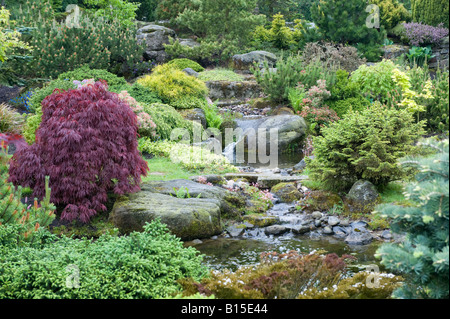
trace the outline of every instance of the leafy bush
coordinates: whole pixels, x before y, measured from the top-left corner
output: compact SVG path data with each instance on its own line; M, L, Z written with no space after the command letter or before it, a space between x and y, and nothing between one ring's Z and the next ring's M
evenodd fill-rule
M137 118L129 106L120 100L117 94L108 92L102 83L96 82L94 86L53 94L43 100L42 107L42 122L36 134L36 143L15 153L10 166L10 181L17 185L31 188L35 197L40 198L44 197L44 176L50 176L50 185L52 189L51 199L53 203L65 206L61 218L70 221L78 219L86 224L97 211L106 211L107 192L114 191L117 195L140 190L141 175L145 175L148 168L137 150Z
M313 61L318 59L323 63L331 68L336 67L351 72L357 69L361 65L366 63L366 59L360 57L357 51L357 49L351 46L345 46L341 44L318 42L310 42L305 45L302 53L302 57L305 63L309 64Z
M376 185L386 185L388 182L403 178L409 173L397 165L397 160L405 156L414 149L413 143L423 132L424 122L415 123L411 112L405 109L386 108L376 103L371 107L358 112L351 111L341 120L321 129L322 136L314 137L314 160L307 159L311 179L322 181L325 188L330 190L343 191L348 190L357 180L364 179L369 181Z
M395 244L385 244L377 251L378 255L382 260L382 264L393 271L402 273L407 280L405 284L395 292L394 297L409 299L413 298L448 299L449 295L449 205L449 141L447 139L438 143L430 140L421 142L422 146L433 148L436 153L432 156L416 158L408 158L402 162L404 166L411 166L418 171L415 181L410 183L406 186L405 196L414 204L410 206L400 206L389 204L378 206L377 211L384 217L392 218L391 228L394 233L406 233L406 239L401 245Z
M383 40L386 37L383 25L380 30L366 27L366 20L367 16L365 12L368 3L364 0L355 0L351 1L341 0L325 0L316 5L311 7L311 11L313 22L317 25L325 40L340 43L347 43L350 45L358 45L358 47L369 61L376 61L376 58L382 55L380 47Z
M86 65L71 71L61 73L58 77L59 80L67 80L72 81L76 80L81 81L85 79L93 79L96 81L102 80L106 81L110 88L118 86L126 85L127 83L125 79L102 69L90 69L88 65Z
M205 82L210 81L232 81L239 82L244 81L244 78L240 75L231 70L221 68L217 68L212 70L201 72L197 78Z
M94 6L94 9L87 9L87 12L93 13L92 14L97 17L103 17L110 21L113 20L117 20L122 26L129 27L133 25L135 21L136 16L136 12L140 6L134 2L129 2L125 0L83 0L84 3L88 8Z
M195 108L200 106L204 103L208 90L205 83L167 64L163 64L155 68L152 74L144 77L138 80L137 83L157 93L160 98L166 103L176 108Z
M203 108L205 115L208 127L209 128L213 128L220 129L222 124L224 120L222 116L218 113L218 109L216 105L214 104L206 104Z
M370 3L378 5L380 9L380 14L381 24L386 28L384 29L389 30L395 27L401 22L410 21L411 19L411 15L408 10L404 6L404 5L397 0L370 0Z
M0 106L0 133L20 134L24 120L24 118L16 111L6 104L2 103Z
M401 34L410 45L415 46L420 46L433 45L438 43L443 38L449 35L449 31L448 28L443 28L442 24L435 27L420 23L413 22L409 23L403 23L403 30Z
M192 122L184 119L182 115L175 109L169 105L164 104L160 103L155 103L151 104L144 104L143 109L145 113L149 114L156 125L156 129L157 137L163 140L169 140L171 135L172 131L177 128L183 128L188 130L192 134L195 124Z
M139 141L139 150L142 152L146 152L158 156L162 156L168 158L175 163L179 163L188 170L196 170L211 169L217 172L237 172L240 170L232 165L226 157L212 153L210 150L195 146L188 145L171 141L164 141L152 142L150 139L142 138Z
M47 244L40 249L31 247L0 249L0 261L3 266L0 275L0 298L37 299L47 298L52 299L139 299L164 298L180 292L180 287L175 281L188 276L200 281L207 273L207 269L202 263L202 258L194 248L184 248L182 242L168 231L167 226L158 221L145 225L143 233L133 233L128 236L115 237L104 235L94 242L87 239L77 240L64 237ZM0 231L0 243L3 236ZM80 277L75 278L74 273Z
M54 212L56 208L50 202L50 189L48 184L49 180L46 177L45 186L45 197L39 206L36 198L34 204L27 207L27 204L22 203L22 187L15 188L13 184L7 182L8 176L8 170L7 163L9 159L2 141L0 148L0 229L10 225L20 226L17 229L17 235L14 239L16 240L16 245L20 246L22 242L29 242L38 241L39 233L52 222L55 218ZM0 245L2 244L2 240L0 240Z
M413 21L417 22L421 22L435 26L441 23L443 23L448 29L449 25L449 5L448 1L442 0L411 0L411 5Z
M406 55L411 65L418 64L416 65L422 66L427 63L429 63L427 62L435 56L433 54L432 56L432 51L431 47L417 47L413 46Z
M173 66L178 69L181 70L183 70L187 68L190 68L197 72L202 72L205 70L201 65L196 62L189 59L183 58L185 59L175 59L168 62L167 64Z
M386 102L389 98L391 92L395 90L396 84L392 78L393 74L393 70L398 67L390 60L384 60L372 66L362 65L350 75L350 81L357 84L360 88L361 92L372 99L378 99L382 102Z

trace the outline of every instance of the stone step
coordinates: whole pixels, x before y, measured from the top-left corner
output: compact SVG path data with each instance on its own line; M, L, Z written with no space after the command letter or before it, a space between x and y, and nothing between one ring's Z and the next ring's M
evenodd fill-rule
M268 189L280 183L297 182L302 181L308 179L308 176L304 175L292 176L287 176L279 174L269 174L247 173L228 173L224 176L228 180L242 179L246 179L250 183L256 183L262 188L266 188Z

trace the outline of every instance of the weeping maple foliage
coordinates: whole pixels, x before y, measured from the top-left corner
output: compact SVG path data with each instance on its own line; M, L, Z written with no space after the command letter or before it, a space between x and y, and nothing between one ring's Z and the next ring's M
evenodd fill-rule
M79 220L87 224L97 212L106 210L107 194L112 191L116 194L132 193L140 190L141 175L147 175L148 166L137 151L137 140L138 120L132 109L114 93L108 91L106 82L96 82L96 83L76 90L64 91L57 90L42 101L42 122L36 133L36 143L15 153L10 163L9 181L16 185L28 187L34 190L33 196L40 198L45 197L45 176L50 176L51 200L55 205L65 205L61 218L68 221Z

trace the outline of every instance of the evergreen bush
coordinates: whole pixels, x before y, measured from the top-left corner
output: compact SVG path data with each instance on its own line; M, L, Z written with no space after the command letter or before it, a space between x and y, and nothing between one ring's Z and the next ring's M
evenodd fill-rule
M155 68L152 74L139 79L137 83L150 90L156 92L163 102L168 104L176 108L186 109L200 107L204 104L208 90L204 82L186 74L183 71L179 70L168 64L164 64Z
M409 22L411 19L411 15L409 11L404 7L404 5L397 0L370 0L370 3L378 5L380 9L380 15L381 23L386 30L390 30L395 27L401 22Z
M180 70L183 70L187 68L190 68L197 72L202 72L205 70L201 65L196 62L189 59L183 58L179 59L175 59L168 62L167 64L175 67Z
M414 150L414 143L424 131L424 122L415 123L413 116L408 110L402 109L388 108L376 103L370 107L359 112L351 111L341 120L330 124L328 127L323 127L321 131L322 135L314 138L314 160L307 159L311 179L322 181L326 189L336 191L348 191L357 180L364 179L380 186L385 185L389 182L405 178L410 172L401 168L397 164L398 159L405 156Z
M21 246L21 243L28 242L39 241L40 234L55 218L55 212L56 208L50 201L51 190L49 187L49 178L45 178L45 197L40 203L35 199L33 205L27 207L28 203L22 203L22 187L17 188L11 183L7 181L9 177L7 164L9 160L3 141L0 145L0 232L9 225L15 225L16 235L10 238L15 240L17 246ZM0 238L0 247L3 242Z
M391 230L395 233L406 234L406 239L400 244L384 244L377 252L383 265L393 271L401 273L406 279L405 283L394 293L394 297L409 299L415 298L444 299L449 299L449 161L449 141L448 139L439 142L428 140L422 141L420 145L434 149L435 154L427 157L407 158L401 164L413 168L418 172L414 181L409 183L405 189L406 198L411 201L412 206L401 206L389 204L378 206L377 210L382 217L389 217L391 221Z
M345 43L351 45L358 45L362 52L369 61L377 61L382 54L380 47L386 35L383 25L378 29L370 28L366 26L366 20L369 13L366 13L366 8L368 4L365 0L355 0L351 1L341 0L325 0L311 7L312 18L315 24L317 25L325 40L340 43Z
M412 12L413 21L436 26L443 22L445 27L449 28L449 2L445 0L411 0Z
M180 286L176 281L186 277L201 280L207 273L207 269L202 262L202 258L194 248L185 248L180 240L169 232L167 226L157 220L145 225L142 233L133 233L128 236L118 236L104 235L95 241L84 239L79 240L63 237L37 248L33 247L0 246L0 261L2 268L0 275L0 299L151 299L166 298L180 293ZM8 239L8 229L3 230L0 226L0 243Z

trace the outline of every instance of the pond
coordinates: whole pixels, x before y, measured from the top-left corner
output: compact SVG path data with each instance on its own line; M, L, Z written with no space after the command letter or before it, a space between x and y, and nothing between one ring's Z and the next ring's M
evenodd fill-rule
M308 235L299 235L288 234L283 236L275 237L271 236L255 238L221 238L204 240L201 244L195 244L192 242L186 243L186 246L193 246L205 256L205 263L212 269L220 270L224 269L235 270L240 266L258 264L261 252L275 251L279 253L283 253L293 250L306 254L315 251L326 251L326 253L335 253L340 256L346 254L354 256L358 259L350 265L350 269L356 272L363 269L369 265L376 265L382 269L378 261L374 256L376 251L382 242L373 241L371 244L359 246L353 245L348 245L341 239L337 239L331 236L312 238Z

